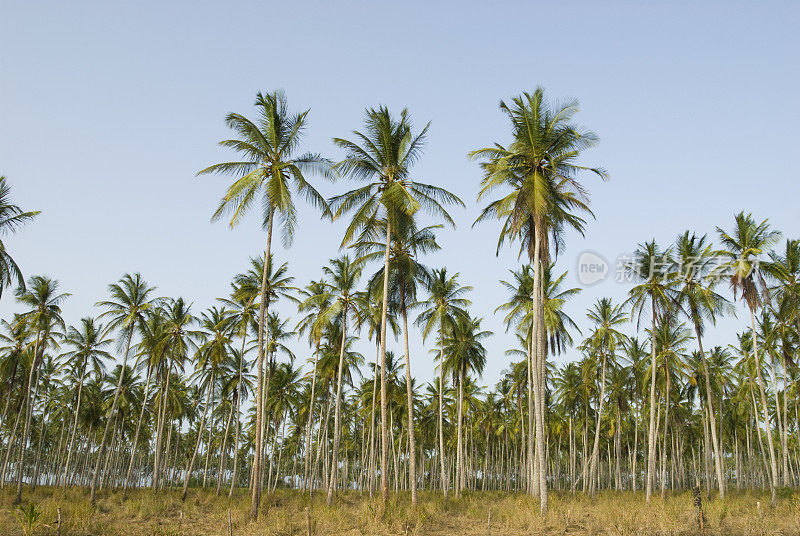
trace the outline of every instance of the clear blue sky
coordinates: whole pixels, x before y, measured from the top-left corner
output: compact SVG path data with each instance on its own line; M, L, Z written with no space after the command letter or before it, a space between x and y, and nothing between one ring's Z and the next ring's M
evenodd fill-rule
M41 217L5 243L27 275L43 273L59 279L72 296L63 308L68 323L90 313L108 285L126 272L139 271L165 295L186 297L198 313L228 291L228 282L265 243L255 215L234 230L208 220L229 179L194 176L202 168L232 156L215 145L230 134L222 120L229 111L251 114L255 92L283 88L293 109L312 108L304 148L339 158L331 140L361 126L364 108L382 103L397 111L407 106L418 125L432 121L428 148L416 171L419 178L455 191L468 205L454 213L459 228L439 235L444 251L426 260L433 267L445 265L473 287L474 310L497 335L490 342L485 382L493 383L509 360L502 354L511 339L493 312L504 296L497 281L518 263L510 250L495 258L496 225L473 228L480 169L465 156L469 150L508 139L509 129L497 103L542 84L552 98L576 97L582 102L578 120L598 133L602 144L586 154L584 163L607 167L612 179L605 183L586 177L596 217L583 238L570 236L558 263L575 285L574 262L581 250L592 249L611 259L652 237L666 243L686 228L712 233L718 224L729 228L735 212L744 209L770 221L790 237L798 237L799 167L797 153L800 11L797 3L709 2L401 2L242 2L213 4L205 2L12 2L0 1L0 171L12 180L14 199L25 208L43 210ZM319 276L321 264L337 254L343 226L323 222L307 207L301 207L297 241L290 250L276 249L277 260L287 261L299 285ZM585 327L584 309L601 295L622 299L628 288L610 281L585 290L568 311ZM433 362L417 333L412 334L413 375L425 382L432 377ZM710 334L711 343L728 343L743 321L729 318ZM0 316L17 310L10 293L0 301ZM320 184L328 196L352 184ZM372 360L372 346L363 345L364 354ZM576 358L574 350L558 360Z

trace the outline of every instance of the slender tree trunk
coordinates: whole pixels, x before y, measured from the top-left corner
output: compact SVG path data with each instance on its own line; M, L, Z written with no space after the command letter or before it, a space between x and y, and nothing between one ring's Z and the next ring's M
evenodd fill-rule
M702 340L701 331L699 323L695 322L695 330L698 342L698 346L701 356L706 388L706 404L709 410L712 445L714 451L715 469L720 497L721 501L725 499L725 484L722 459L722 453L720 447L720 442L717 435L715 414L713 408L712 394L709 369L702 344Z
M388 501L389 494L388 481L388 446L387 413L387 400L386 391L387 387L386 368L386 338L388 305L389 267L389 258L391 243L391 219L387 211L386 240L384 261L383 290L380 342L381 364L381 436L382 440L381 449L381 484L383 507Z
M337 475L338 452L340 443L340 425L341 403L343 379L344 358L347 333L347 320L348 306L344 305L342 312L342 337L338 367L337 382L337 387L335 403L334 424L334 441L332 455L331 476L328 488L326 502L327 507L331 505L336 487Z
M225 467L227 460L227 442L234 411L234 405L232 402L231 405L225 426L221 445L220 456L215 494L217 497L220 493L223 479L224 466Z
M595 431L592 453L590 459L590 465L588 477L590 482L589 489L590 496L594 496L596 490L595 477L594 477L599 455L599 445L601 421L605 395L606 373L606 358L604 353L601 353L601 376L600 397L598 403L598 407L596 420Z
M32 407L36 397L32 393L34 378L38 378L37 372L39 361L40 347L43 343L41 330L37 330L37 335L34 346L33 357L26 387L25 408L25 418L22 437L19 447L20 451L17 457L18 462L17 473L17 489L14 504L18 504L21 502L23 471L24 462L30 430L30 423L32 416Z
M414 427L414 418L413 414L414 406L413 388L411 376L411 362L409 345L407 313L404 294L401 298L401 312L403 323L404 344L405 356L405 371L408 411L409 469L409 484L411 491L412 505L416 506L418 504L416 474L416 441Z
M653 474L655 470L656 422L655 392L656 386L657 367L656 344L655 338L656 328L656 321L655 298L652 298L651 304L652 308L651 352L651 358L652 362L651 367L650 404L650 415L648 433L648 462L646 476L646 503L650 503L652 492Z
M265 320L268 313L268 298L267 294L268 268L270 259L274 214L275 208L270 205L268 219L267 244L264 260L263 273L260 292L260 298L258 322L257 392L256 397L256 411L255 434L253 462L253 483L251 501L251 516L254 520L258 520L261 488L258 484L261 476L262 444L262 426L264 417L263 412L264 393L262 388L265 351L265 343L266 327Z
M79 415L81 404L82 388L84 381L84 376L86 363L84 362L78 386L76 406L74 412L74 416L69 443L67 451L67 455L64 467L63 480L63 490L66 491L70 463L74 448L74 443L76 435Z
M130 460L125 479L123 482L123 497L125 497L129 484L132 472L135 457L134 455L137 449L139 436L147 402L149 391L152 370L149 366L144 393L142 400L142 405L134 437L134 440L131 452Z
M210 401L213 388L214 378L213 373L209 380L204 410L198 428L198 436L194 447L192 456L188 462L186 468L182 493L181 498L182 502L186 500L190 478L193 470L197 455L204 431L205 423L211 401Z
M305 455L304 478L302 488L304 492L307 486L310 492L312 487L308 485L311 453L311 440L313 421L313 413L315 397L316 380L319 357L319 342L315 344L314 363L312 375L312 380L307 422L306 427L305 450Z
M763 378L761 372L757 336L755 328L755 323L754 312L750 308L752 338L756 373L764 415L764 422L768 445L771 476L770 482L771 492L771 505L775 506L777 502L778 473L771 427L769 420L769 415Z
M440 348L439 371L438 414L438 428L439 450L439 457L441 473L441 484L444 497L447 498L448 486L448 482L445 464L445 455L443 425L443 414L444 410L443 405L444 377L443 371L444 367L444 327L443 320L440 320Z
M90 496L90 503L94 508L96 501L96 492L100 469L101 462L106 451L109 430L114 419L120 393L124 377L125 370L130 349L134 327L133 323L129 328L129 332L121 370L111 406L102 437L91 483Z

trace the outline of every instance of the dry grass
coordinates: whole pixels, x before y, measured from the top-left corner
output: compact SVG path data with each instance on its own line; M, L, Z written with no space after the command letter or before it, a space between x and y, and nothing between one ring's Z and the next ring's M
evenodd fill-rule
M178 492L165 492L155 496L149 491L134 492L124 501L120 492L102 494L94 511L83 490L71 490L65 495L59 490L39 488L35 493L26 493L24 500L34 502L43 514L33 534L56 535L57 507L62 509L61 535L202 536L227 535L227 515L230 508L234 536L306 536L307 510L312 523L312 533L316 536L409 535L486 536L488 516L491 509L491 536L542 534L558 536L575 535L677 535L700 534L690 493L669 495L664 501L657 496L648 508L641 494L605 492L592 499L579 495L552 493L549 514L542 519L532 498L521 494L490 493L467 494L459 500L445 499L436 494L422 493L419 508L412 509L408 495L393 497L382 516L380 499L352 492L340 494L334 506L326 509L323 496L317 495L310 501L297 492L279 491L274 497L264 497L262 515L256 524L248 520L249 499L243 491L231 499L193 489L186 503L180 503ZM717 500L705 501L705 535L800 535L800 494L785 494L776 508L769 508L769 494L753 493L732 494L724 503ZM21 527L11 513L13 493L7 489L0 494L0 535L22 534ZM758 513L757 502L762 504L762 517Z

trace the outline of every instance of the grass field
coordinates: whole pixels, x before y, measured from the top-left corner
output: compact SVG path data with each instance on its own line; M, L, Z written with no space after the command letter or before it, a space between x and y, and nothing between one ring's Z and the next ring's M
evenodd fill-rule
M180 503L178 492L162 492L157 497L148 491L130 493L126 501L120 493L102 494L94 511L81 490L70 491L65 495L59 490L39 488L34 494L26 493L24 505L32 501L41 514L32 531L33 535L54 535L58 533L58 508L61 507L61 535L203 536L228 535L228 510L234 535L307 536L309 520L312 535L450 535L454 536L546 534L551 535L645 535L700 534L691 493L669 495L665 500L655 497L651 506L646 508L642 494L605 492L592 499L580 495L552 493L550 513L542 519L530 497L521 494L481 493L445 500L440 495L422 494L419 508L411 509L409 498L402 495L392 499L381 516L381 500L356 493L342 493L332 508L324 507L324 496L317 495L310 501L297 492L280 491L271 497L265 496L261 519L257 523L248 520L249 498L244 492L231 499L215 497L213 493L193 491L185 503ZM757 493L733 494L724 502L704 500L704 534L725 535L800 535L800 494L786 495L775 508L768 507L769 495ZM0 497L0 535L24 534L22 526L13 514L12 493L7 489Z

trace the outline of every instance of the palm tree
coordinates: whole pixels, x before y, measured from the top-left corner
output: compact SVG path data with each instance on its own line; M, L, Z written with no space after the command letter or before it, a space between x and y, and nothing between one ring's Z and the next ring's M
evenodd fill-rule
M171 391L170 385L173 379L182 379L177 374L173 373L173 368L179 371L183 370L184 363L190 352L196 349L195 339L199 336L198 331L191 329L198 319L191 314L191 305L187 304L182 297L166 302L163 306L163 314L165 318L165 333L158 347L164 349L162 371L163 376L160 397L160 403L156 436L152 485L155 492L159 490L164 463L162 449L164 430L169 405L176 407L175 403L170 404L170 399L180 386L173 386Z
M597 464L600 433L601 417L605 398L607 361L614 358L616 350L624 341L626 337L618 330L618 326L628 321L628 316L622 311L622 306L613 304L610 298L602 298L597 301L587 314L588 319L594 324L593 332L584 344L584 348L599 358L601 370L600 391L597 412L594 440L588 474L584 466L584 480L589 479L589 492L593 497L595 490L595 472Z
M631 306L631 320L637 319L637 327L641 320L645 309L649 307L651 316L651 358L650 409L648 433L648 461L645 486L646 492L646 501L649 505L652 492L652 483L655 469L656 429L656 412L655 397L657 361L656 327L677 304L677 287L679 283L674 274L674 262L671 255L671 248L662 251L654 240L639 245L632 259L626 266L629 275L639 283L629 291L629 299L625 302Z
M198 375L206 390L206 399L202 416L198 428L197 440L191 457L187 462L181 499L185 501L188 491L188 486L204 431L205 422L211 403L211 398L215 384L219 377L223 366L229 359L231 352L232 337L236 326L232 317L225 308L212 307L208 311L201 314L200 321L203 341L197 350L196 357L198 364Z
M778 284L773 290L775 294L775 300L770 307L776 322L776 336L781 346L781 357L784 373L783 422L783 433L781 434L783 470L783 486L788 485L789 473L788 438L788 428L786 424L788 416L788 391L787 378L789 371L789 364L795 365L792 356L794 344L793 340L800 331L800 240L787 240L785 244L784 254L770 252L770 262L764 263L763 268Z
M311 440L313 424L314 404L316 397L316 385L320 346L324 330L320 328L319 319L330 306L330 299L322 299L321 296L331 296L327 293L328 285L324 278L317 281L312 281L304 288L299 291L301 296L298 307L299 312L306 314L298 323L296 328L301 335L308 330L308 341L314 349L313 358L313 366L311 374L311 382L305 432L304 455L304 476L302 485L304 490L308 483L311 453Z
M253 121L237 113L229 113L226 117L226 125L237 133L238 138L221 141L220 145L240 153L245 160L212 165L200 171L197 175L215 173L234 175L237 179L227 190L212 218L216 220L230 214L230 227L236 226L252 206L260 202L264 209L264 223L267 233L267 242L264 263L271 257L272 234L275 214L280 216L284 246L290 246L294 235L296 220L296 209L292 195L292 189L315 207L321 208L326 215L329 210L324 199L306 179L303 173L318 172L327 177L331 177L328 161L315 154L294 155L306 127L309 110L294 114L288 110L285 94L279 90L266 94L258 93L255 102L258 112L258 119ZM267 295L267 272L264 270L261 286L261 295L258 319L258 371L255 449L253 460L255 476L261 475L263 406L265 396L262 390L265 337L265 325L269 303ZM251 503L251 516L257 520L261 489L254 485Z
M481 375L486 362L486 351L481 341L492 335L490 331L481 330L481 319L457 316L449 335L445 340L445 360L443 364L444 369L452 373L454 386L457 390L457 440L455 494L457 498L465 484L466 477L463 459L463 420L464 386L468 376L472 372Z
M657 327L655 338L659 360L663 371L665 385L664 396L664 426L662 434L663 439L661 453L661 495L663 500L665 494L666 484L667 434L669 427L669 418L671 402L671 393L673 377L681 373L684 367L684 363L688 357L685 352L685 345L691 338L690 331L681 323L677 323L675 315L671 314L662 318L661 322ZM656 377L656 371L651 369L651 375Z
M111 344L112 340L105 337L105 327L90 317L81 318L80 327L70 327L63 342L73 349L63 354L72 372L77 377L77 387L76 391L73 423L68 442L67 453L63 474L64 482L64 490L66 490L69 471L81 408L83 386L89 369L100 375L104 369L103 360L111 360L112 356L104 348Z
M438 412L438 449L440 464L442 492L447 497L447 482L444 455L444 433L443 406L444 366L445 358L444 351L445 339L451 332L458 318L469 318L466 309L472 302L463 296L473 289L469 286L461 286L458 281L459 273L448 277L446 268L433 270L428 282L428 299L419 303L421 311L415 322L422 327L424 341L436 329L438 333L439 345L438 361L439 365Z
M25 403L25 417L22 438L17 459L17 490L15 500L15 504L21 503L23 468L30 432L30 428L34 403L34 382L38 375L38 368L44 356L45 348L53 343L54 330L64 327L64 322L61 316L61 304L70 294L58 292L58 281L42 276L33 276L28 283L28 289L17 288L17 299L22 305L27 306L30 310L21 316L20 321L24 321L31 330L36 334L32 349L30 370L26 386Z
M236 409L236 427L233 445L234 454L229 497L232 496L235 483L238 466L239 443L241 430L241 403L245 390L245 367L248 335L252 327L257 325L256 317L258 306L256 301L259 296L261 278L255 278L246 274L238 274L231 285L231 295L229 299L219 299L229 309L234 317L236 335L241 338L241 349L235 354L238 359L238 371L235 391ZM262 265L253 258L250 262L255 262L257 267ZM272 285L273 290L278 290Z
M745 302L750 313L756 376L760 393L764 420L768 442L771 475L772 505L777 503L778 474L772 433L768 415L768 409L759 356L755 322L755 311L762 305L762 297L767 295L767 287L763 273L759 267L759 257L778 241L780 233L769 228L768 220L757 223L751 215L740 212L735 217L734 229L730 233L717 226L717 230L723 248L722 255L727 258L726 264L722 267L733 291L735 301L739 295Z
M575 212L589 212L584 188L577 179L577 175L587 170L603 178L607 175L602 168L588 168L578 164L577 160L583 150L597 144L596 134L573 123L573 119L579 108L577 101L551 107L545 98L543 88L537 88L533 94L525 93L508 104L501 101L500 108L511 121L513 141L507 148L499 144L471 152L469 157L486 159L482 164L484 175L478 197L479 201L501 191L501 197L492 201L483 209L475 223L491 218L503 221L498 242L498 250L506 240L520 242L520 253L526 252L534 270L534 333L530 341L535 350L533 369L534 404L537 418L535 464L538 469L539 481L534 488L540 492L540 509L543 516L547 509L547 497L544 443L545 337L543 323L543 288L541 278L542 265L549 265L551 245L557 253L564 228L569 227L582 233L585 222Z
M687 231L677 238L675 246L676 263L679 269L678 274L680 285L677 296L677 304L693 325L698 344L706 387L706 402L710 417L710 428L714 455L716 476L721 499L725 499L725 487L722 454L716 430L716 419L711 398L711 386L707 362L702 343L702 337L704 329L704 320L709 320L713 325L719 315L733 310L728 301L714 290L718 279L712 275L717 253L707 241L705 235L699 236Z
M24 212L21 208L11 202L11 189L6 176L0 176L0 235L16 232L18 228L34 219L41 212L37 211ZM15 284L24 290L25 285L22 273L18 266L6 249L1 239L0 241L0 297L8 285Z
M440 224L418 228L413 218L406 215L399 215L395 220L395 230L392 236L392 245L389 262L389 270L390 300L396 304L402 319L403 327L403 340L405 359L405 383L407 390L407 407L411 409L408 414L409 485L411 489L412 505L418 505L416 469L416 445L414 419L414 400L411 373L411 363L408 328L408 310L416 305L418 287L427 284L431 277L430 270L417 259L423 254L437 251L441 248L436 242L434 229L442 228ZM363 255L362 260L367 261L382 257L384 247L376 237L372 237L365 233L357 243L357 247ZM370 287L382 293L383 268L374 274L370 282ZM385 222L377 228L385 227ZM378 235L385 234L378 231Z
M332 473L327 492L326 504L330 507L337 484L337 467L340 442L342 393L345 353L347 338L348 318L352 318L357 326L360 322L360 313L358 308L359 294L357 288L363 269L363 263L359 261L353 261L345 255L336 259L331 259L330 266L325 266L323 270L330 280L321 294L312 298L312 302L329 304L327 308L320 313L313 326L314 331L321 333L324 326L337 322L341 330L341 340L340 344L337 374L337 387L335 401L334 426L334 438L332 456Z
M139 273L132 275L126 274L116 283L109 285L110 300L101 301L97 305L105 309L100 318L111 317L106 330L118 329L121 336L126 340L121 371L111 406L108 413L106 422L99 448L91 483L90 496L90 502L94 507L96 499L96 490L101 466L108 442L108 436L117 408L120 391L123 382L134 331L144 323L146 312L153 306L154 300L149 296L156 290L144 281Z
M422 209L443 219L451 226L455 224L443 205L465 205L458 197L444 189L417 181L411 177L411 167L420 157L429 126L429 123L417 134L413 134L413 127L407 110L403 108L399 120L394 118L386 107L380 105L379 109L366 109L365 132L353 131L356 142L334 137L334 143L346 152L345 158L334 166L343 175L368 184L330 199L335 220L352 211L356 211L345 231L342 246L350 245L361 231L376 227L380 220L384 220L386 229L381 332L381 423L382 431L381 466L381 482L383 502L388 501L388 437L386 411L386 381L384 369L386 350L386 320L389 299L390 251L395 220L401 215L412 216Z

